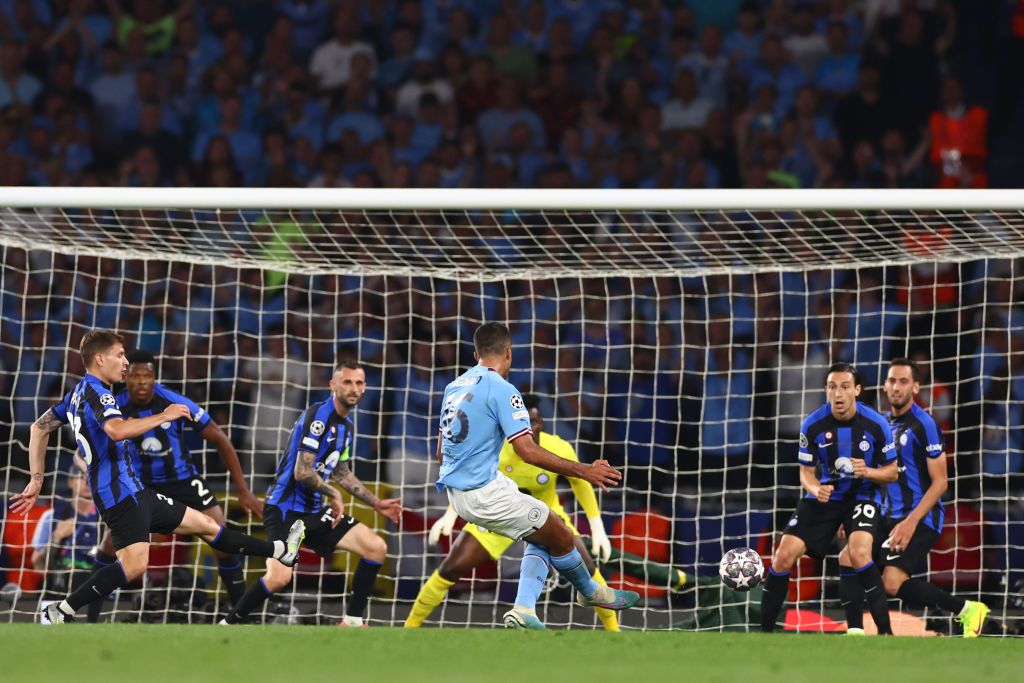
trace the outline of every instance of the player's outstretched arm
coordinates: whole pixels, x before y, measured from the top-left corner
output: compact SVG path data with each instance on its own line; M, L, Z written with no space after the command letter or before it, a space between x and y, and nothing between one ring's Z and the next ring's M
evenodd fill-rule
M221 428L212 419L200 434L208 442L216 448L220 459L229 472L232 481L236 489L240 505L248 512L262 519L264 503L251 492L245 479L237 452L230 440Z
M333 513L333 520L332 527L338 526L344 511L344 507L340 492L334 488L317 473L314 466L316 454L299 449L293 471L295 481L327 497L328 504Z
M113 440L118 441L138 437L166 422L171 422L180 418L192 419L189 408L182 404L172 404L161 413L141 418L113 418L106 420L103 424L104 432Z
M12 496L13 503L10 508L13 514L24 515L34 505L42 486L45 470L45 457L51 432L57 429L64 424L53 410L49 409L30 426L29 453L30 481L21 494L16 494Z
M608 487L617 485L622 475L604 460L598 460L588 465L563 459L536 444L531 438L525 438L519 437L512 442L513 447L517 454L526 462L546 470L568 477L576 477L597 485L604 491L608 491Z
M381 499L370 491L352 471L347 462L343 462L338 465L331 475L332 480L336 481L342 488L358 499L382 514L397 524L401 520L402 507L398 498Z

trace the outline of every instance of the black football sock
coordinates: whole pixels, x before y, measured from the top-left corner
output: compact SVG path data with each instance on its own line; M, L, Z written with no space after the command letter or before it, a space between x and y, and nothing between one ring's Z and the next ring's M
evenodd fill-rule
M235 604L225 619L230 624L238 623L263 604L273 594L267 589L262 577L249 587Z
M840 601L845 611L848 629L863 629L863 618L864 590L857 575L851 566L840 566L840 576L839 591Z
M769 567L765 580L761 603L761 632L773 632L778 615L787 597L790 576L790 572L778 573Z
M346 615L356 617L362 617L368 602L369 597L372 592L377 575L381 567L381 564L361 558L354 573L352 584L352 591L346 611Z
M884 589L884 585L878 567L871 561L865 566L855 571L864 590L865 597L879 635L892 635L887 596Z
M222 526L220 531L215 538L207 542L211 547L226 554L237 554L250 556L271 557L278 557L278 542L274 542L255 538L227 528Z
M94 601L100 601L117 589L125 587L129 583L121 563L118 561L113 564L101 568L96 571L76 590L68 596L60 607L73 614L86 605Z
M944 590L922 579L912 578L903 582L898 591L897 595L901 600L925 607L939 607L955 615L959 615L966 603L965 599L952 595Z
M101 551L97 550L94 555L94 561L99 566L107 566L112 564L117 561L116 556L110 555Z
M87 623L97 623L104 603L104 599L98 599L88 603L87 608ZM91 575L81 570L74 570L71 587L73 592L83 585ZM116 561L115 557L112 561Z
M246 589L245 585L241 559L236 555L225 555L218 558L218 572L223 582L228 593L230 602L233 607L240 600Z

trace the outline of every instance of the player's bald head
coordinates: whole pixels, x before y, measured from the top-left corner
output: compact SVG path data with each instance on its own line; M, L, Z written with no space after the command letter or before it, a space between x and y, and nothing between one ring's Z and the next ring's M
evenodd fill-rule
M483 324L474 332L474 345L477 356L481 358L490 356L503 355L511 345L511 334L505 325L498 323L492 322Z

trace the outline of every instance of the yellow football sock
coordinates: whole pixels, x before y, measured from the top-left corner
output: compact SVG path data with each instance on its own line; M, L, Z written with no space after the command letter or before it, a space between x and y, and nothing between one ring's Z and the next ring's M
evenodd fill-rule
M596 607L594 609L603 625L604 629L611 632L619 632L620 628L618 623L616 611L604 608ZM601 585L608 585L600 570L596 569L593 575L594 580Z
M681 590L687 584L688 580L687 574L683 570L679 569L675 569L677 581L672 590L677 591Z
M404 624L404 628L417 628L422 626L423 622L440 603L454 583L443 578L435 570L421 588L410 612Z

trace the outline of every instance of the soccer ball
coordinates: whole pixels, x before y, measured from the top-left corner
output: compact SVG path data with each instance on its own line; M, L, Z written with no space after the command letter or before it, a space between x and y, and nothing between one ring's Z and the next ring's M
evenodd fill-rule
M740 591L748 591L761 583L764 573L764 565L758 553L750 548L736 548L728 551L721 560L719 570L721 579L725 585L732 589Z

